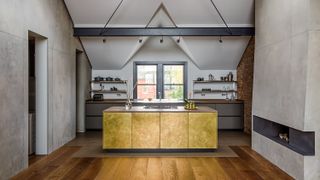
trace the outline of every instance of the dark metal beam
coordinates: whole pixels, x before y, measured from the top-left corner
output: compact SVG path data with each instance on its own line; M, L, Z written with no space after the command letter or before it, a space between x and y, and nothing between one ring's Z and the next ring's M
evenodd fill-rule
M160 27L162 28L108 28L104 29L105 31L101 33L103 28L74 28L74 36L96 36L94 37L103 36L255 36L255 27L230 27L232 34L224 27L207 27L173 28L166 28Z

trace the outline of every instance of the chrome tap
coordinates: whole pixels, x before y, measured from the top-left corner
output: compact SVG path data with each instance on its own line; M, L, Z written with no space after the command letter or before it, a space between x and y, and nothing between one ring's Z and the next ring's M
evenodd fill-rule
M158 97L161 102L162 99L162 94L159 90L158 95Z

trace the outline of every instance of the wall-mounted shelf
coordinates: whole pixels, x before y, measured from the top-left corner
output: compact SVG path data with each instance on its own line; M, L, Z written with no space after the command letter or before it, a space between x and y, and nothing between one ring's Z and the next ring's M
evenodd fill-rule
M126 90L128 85L126 80L114 81L116 80L110 81L105 80L101 81L92 80L90 81L91 85L91 89L93 89L90 91L91 95L91 98L93 98L95 94L103 94L103 98L110 98L110 95L112 98L115 94L118 97L122 97L126 98L127 94L127 90ZM117 89L120 87L120 90L110 90L111 87ZM107 86L106 88L104 87Z
M123 81L91 81L91 83L98 84L125 84L128 82L125 80L121 80Z
M100 94L106 93L110 93L121 94L125 94L128 92L124 90L110 91L112 90L93 90L89 92L98 93L102 93Z
M235 93L238 91L232 90L216 90L206 91L198 90L194 90L194 93L199 94L214 93Z
M237 81L227 81L213 80L209 80L199 81L195 80L192 82L197 83L237 83Z
M213 80L204 80L200 81L196 80L193 80L193 94L199 96L197 95L205 96L209 95L208 96L217 98L221 97L222 98L225 96L226 99L229 99L231 96L231 99L236 99L237 95L237 81L233 81Z

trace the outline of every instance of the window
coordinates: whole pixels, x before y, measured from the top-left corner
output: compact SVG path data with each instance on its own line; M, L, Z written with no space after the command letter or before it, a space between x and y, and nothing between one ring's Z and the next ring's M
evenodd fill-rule
M185 99L187 90L186 77L186 66L187 66L185 62L158 63L148 62L135 62L134 69L134 84L138 84L134 92L134 98L141 99L146 99L150 98L155 99Z
M151 98L155 99L156 98L157 76L157 66L155 65L140 65L138 66L137 67L137 91L139 99L144 99Z

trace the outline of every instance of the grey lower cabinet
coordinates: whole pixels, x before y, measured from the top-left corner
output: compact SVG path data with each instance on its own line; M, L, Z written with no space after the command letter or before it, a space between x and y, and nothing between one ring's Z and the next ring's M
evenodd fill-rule
M221 130L242 130L244 127L244 120L243 116L244 114L244 110L243 103L226 103L222 104L206 103L199 103L198 106L207 106L217 110L218 112L218 128ZM103 111L104 110L112 106L124 106L124 103L100 103L97 102L93 103L87 103L86 106L86 121L85 125L87 130L100 130L102 129ZM140 106L145 104L133 104L135 105L139 105ZM176 105L184 105L182 104L173 104Z
M111 103L101 103L95 102L97 103L86 103L86 123L85 121L86 130L102 130L103 111L108 108L114 106L124 106L124 104L118 104L120 103L115 104Z
M242 130L244 127L244 120L243 116L244 114L244 110L243 103L236 103L234 104L230 103L227 103L223 104L202 104L200 105L208 106L217 110L218 112L218 128L221 130Z

